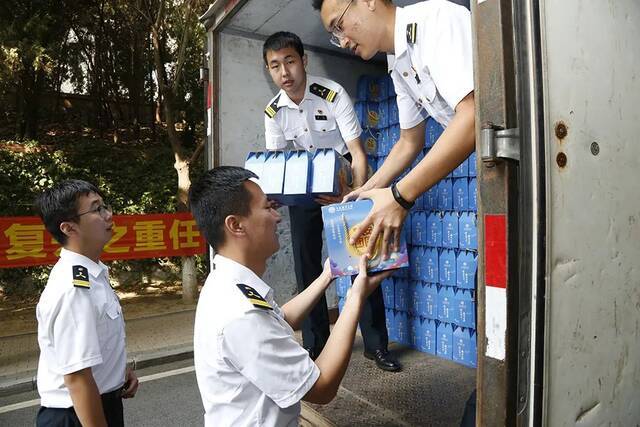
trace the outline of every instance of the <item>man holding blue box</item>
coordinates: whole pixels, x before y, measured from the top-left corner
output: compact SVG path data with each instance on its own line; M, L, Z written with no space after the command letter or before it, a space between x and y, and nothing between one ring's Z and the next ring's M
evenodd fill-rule
M354 189L359 187L366 181L367 159L359 137L362 131L349 96L339 84L328 79L307 75L306 70L307 60L301 40L295 34L287 32L277 32L266 40L263 47L263 60L274 82L280 89L277 95L270 101L265 110L265 137L267 150L282 150L291 142L296 149L312 151L322 148L333 148L351 162ZM323 226L320 205L308 206L293 206L289 208L294 259L298 291L302 293L321 272L322 234ZM381 369L396 371L400 369L400 365L390 357L387 351L388 340L385 321L384 306L381 291L377 289L368 300L360 324L365 346L365 356L374 360ZM303 344L313 358L320 354L329 336L329 320L326 299L323 295L302 326ZM342 197L322 196L317 201L321 204L338 203Z
M361 231L371 224L375 225L369 242L375 242L378 235L383 234L383 254L389 254L389 245L398 245L403 222L416 199L453 170L473 152L475 144L475 108L470 13L466 8L446 0L429 0L405 7L396 7L391 0L313 0L313 6L320 11L322 22L331 35L332 44L348 49L367 61L379 52L387 52L388 69L396 91L401 131L400 136L384 163L368 182L348 195L345 199L368 198L375 202L370 215L362 222ZM425 118L432 117L446 129L422 160L401 180L387 188L420 154L425 144ZM359 232L353 238L359 238Z

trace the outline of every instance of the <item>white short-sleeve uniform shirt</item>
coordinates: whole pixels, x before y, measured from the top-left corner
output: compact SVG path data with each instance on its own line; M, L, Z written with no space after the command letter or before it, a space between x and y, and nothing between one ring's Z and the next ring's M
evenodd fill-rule
M209 275L201 292L196 312L194 332L194 358L197 381L205 411L205 426L297 426L300 412L300 401L316 382L321 373L306 351L295 341L292 328L288 325L280 308L274 301L273 290L248 268L230 259L217 254L213 260L214 268Z
M405 130L416 126L428 116L432 117L445 128L454 115L457 104L474 89L472 47L471 21L470 12L464 7L445 0L429 0L402 8L396 7L394 55L387 55L388 69L394 83L398 104L400 127Z
M313 151L319 148L333 148L341 154L345 155L348 151L345 143L359 137L362 131L352 103L348 94L341 85L331 80L315 76L307 75L307 84L303 100L298 105L289 98L284 90L280 90L265 109L265 129L266 149L271 150L282 150L291 142L295 149Z
M36 309L40 354L37 375L37 384L42 406L52 408L67 408L73 406L69 392L65 385L63 376L90 367L100 394L108 393L122 387L125 380L126 359L124 319L119 301L109 282L108 269L102 262L96 263L87 257L62 248L60 258L51 271L47 284L41 296Z

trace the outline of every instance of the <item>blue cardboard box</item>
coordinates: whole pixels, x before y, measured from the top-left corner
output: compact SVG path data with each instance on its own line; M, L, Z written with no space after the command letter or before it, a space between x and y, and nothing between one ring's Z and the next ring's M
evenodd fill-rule
M438 306L438 320L451 323L453 319L454 298L455 298L454 288L449 286L440 286L438 290L438 298L437 302Z
M459 211L468 210L469 204L468 182L467 178L456 178L453 182L453 209Z
M389 341L399 342L397 323L396 322L396 313L393 308L385 309L385 317L388 334Z
M286 161L286 156L284 151L272 151L266 153L263 174L260 178L260 184L265 194L271 198L278 200L277 198L282 196L284 188Z
M397 329L398 336L396 342L406 345L411 345L411 338L409 321L409 317L407 311L396 311L395 317L395 321Z
M473 211L477 211L477 178L472 178L469 182L469 210Z
M460 215L459 222L459 247L462 249L477 249L477 218L475 212L465 212Z
M258 182L261 187L260 181L260 177L263 176L264 166L266 159L266 152L249 152L247 157L245 161L244 168L253 172L258 176Z
M387 128L389 125L389 120L388 103L386 99L384 100L380 100L378 103L378 115L379 119L378 128L380 129Z
M312 168L312 153L305 150L293 150L285 153L285 175L283 193L278 199L283 203L289 205L312 205L314 202L313 198L309 193L311 192Z
M397 278L402 278L409 279L410 277L410 271L409 267L402 267L404 268L399 268L395 270L392 274L392 277Z
M378 132L374 129L364 128L361 135L361 139L363 143L366 154L370 156L378 156Z
M437 321L432 319L421 318L421 326L420 331L422 335L422 339L419 341L422 345L419 350L436 356L437 350Z
M473 291L462 289L455 290L453 308L453 317L452 322L457 325L476 329L476 320L475 316L476 308L476 302Z
M426 283L424 286L424 312L423 317L434 319L438 319L438 289L437 285L430 283Z
M411 228L412 230L411 241L413 245L427 245L427 216L426 212L420 211L415 211L410 214L411 220Z
M423 259L425 255L424 249L419 246L409 246L409 252L410 264L409 266L410 278L414 280L421 280L426 274L423 270L424 266Z
M475 151L469 156L468 161L468 176L473 177L477 176L476 151L475 153Z
M450 323L440 322L437 328L437 355L443 358L451 360L453 355L453 328Z
M434 119L431 117L429 117L426 122L425 131L425 145L430 148L434 145L444 130L442 126Z
M365 127L379 129L380 127L379 125L380 121L378 109L378 103L369 101L365 105L365 109L364 113L365 117L363 122Z
M401 278L394 278L394 307L396 311L400 311L407 312L409 309L409 281L405 279Z
M389 80L387 75L379 76L376 80L378 87L378 94L377 98L372 100L374 100L380 102L387 99L388 97L388 90Z
M387 80L387 98L396 97L396 93L394 85L393 80L389 74L386 74L385 76Z
M381 286L384 304L385 308L389 308L393 309L395 306L395 286L393 277L388 277L382 281ZM345 277L352 277L350 276L342 276Z
M438 249L433 247L427 247L425 250L425 266L426 264L425 273L425 281L433 283L437 283L439 280L439 266L440 262Z
M391 149L391 144L389 138L389 128L384 128L379 130L378 131L378 151L377 156L387 156Z
M433 185L428 191L424 193L424 201L423 205L425 210L430 211L434 211L438 209L438 189L437 185Z
M348 186L352 185L351 165L343 156L333 149L317 149L313 155L312 164L312 168L311 191L314 195L325 194L337 195L341 193L341 182Z
M445 210L452 210L453 206L453 187L451 179L446 178L442 180L438 183L438 209Z
M354 110L359 123L360 123L363 128L366 128L366 101L362 101L356 102L354 105Z
M386 97L386 92L382 94L378 78L374 76L370 76L368 81L367 94L367 101L373 101L377 102L385 97Z
M477 256L475 253L468 251L460 251L457 257L456 264L456 287L464 289L475 289L475 278L477 267Z
M351 276L342 276L337 278L336 277L335 284L336 288L336 292L338 296L343 298L346 297L347 293L351 286L352 285L351 280Z
M477 348L476 331L472 329L460 327L457 327L453 333L453 343L452 359L457 362L472 367L477 367Z
M445 286L456 286L456 255L454 250L450 249L443 249L440 254L439 261L439 284Z
M424 315L425 311L425 285L421 281L417 280L413 280L409 282L409 289L410 297L409 312L415 316Z
M334 277L358 274L359 259L366 251L372 226L362 235L354 245L350 245L349 238L355 231L357 227L365 218L371 209L373 204L372 200L361 200L339 204L334 204L322 207L322 215L332 275ZM410 264L405 240L401 238L399 251L390 253L388 260L383 260L380 248L381 242L381 236L379 236L374 252L368 262L368 271L373 272L406 267Z
M397 104L397 100L394 93L394 95L388 99L389 119L389 125L395 125L399 123L399 112Z
M467 177L468 175L468 159L465 159L464 161L453 170L452 175L454 178L463 177Z
M439 213L433 212L427 216L427 245L433 247L442 247L442 219Z
M423 340L421 319L419 316L411 315L410 313L409 317L411 345L414 348L419 350L423 346L422 342Z
M458 248L458 243L459 221L458 214L455 212L448 212L444 214L442 221L443 235L443 247L448 248Z

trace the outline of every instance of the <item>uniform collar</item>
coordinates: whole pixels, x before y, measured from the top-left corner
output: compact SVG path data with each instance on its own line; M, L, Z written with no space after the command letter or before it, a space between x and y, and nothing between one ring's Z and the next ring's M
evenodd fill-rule
M409 20L405 9L401 7L396 7L394 30L394 54L387 54L388 71L392 71L395 64L395 58L400 56L407 51L407 43L406 28Z
M253 287L267 302L271 298L273 291L266 283L251 270L245 266L233 260L218 254L216 254L213 259L213 263L215 267L215 272L225 274L229 274L229 279L235 282L230 284L235 285L238 283L247 285Z
M100 261L97 263L85 256L67 249L61 248L60 258L72 264L77 265L82 265L87 268L89 272L92 277L96 278L103 272L107 270L107 267Z
M300 107L289 98L286 92L282 88L280 91L280 97L277 106L281 108L286 106L290 108L297 109ZM303 101L311 98L310 86L314 82L314 78L308 74L306 76L306 86L305 91L302 102Z

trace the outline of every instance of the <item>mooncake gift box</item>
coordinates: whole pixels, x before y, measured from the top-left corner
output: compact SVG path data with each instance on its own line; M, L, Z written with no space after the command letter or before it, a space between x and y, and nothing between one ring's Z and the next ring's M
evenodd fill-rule
M366 253L372 226L368 227L367 231L352 245L349 240L359 225L367 216L373 205L372 200L361 200L357 201L330 205L322 207L322 214L327 248L329 256L332 276L337 277L357 274L360 257ZM382 235L380 235L368 262L368 272L374 272L407 267L409 263L406 242L402 235L399 250L390 254L387 260L382 260L381 243Z

